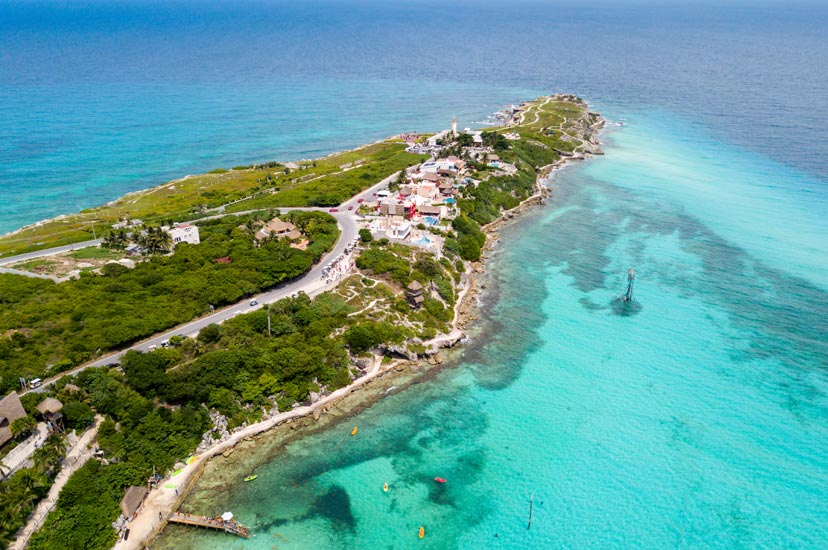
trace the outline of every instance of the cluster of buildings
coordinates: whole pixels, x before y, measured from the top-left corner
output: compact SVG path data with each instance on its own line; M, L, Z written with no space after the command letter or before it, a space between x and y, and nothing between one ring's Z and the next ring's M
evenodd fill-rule
M456 196L461 188L478 182L466 176L466 162L457 157L449 157L430 160L406 172L404 182L393 192L385 190L378 191L376 200L363 204L363 212L366 216L367 224L375 238L384 238L423 247L437 253L442 249L442 237L421 229L440 225L442 221L453 218L456 213Z

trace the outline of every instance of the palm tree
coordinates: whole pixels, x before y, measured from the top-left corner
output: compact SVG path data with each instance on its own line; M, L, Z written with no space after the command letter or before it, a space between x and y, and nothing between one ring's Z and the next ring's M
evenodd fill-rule
M44 443L43 446L36 450L32 457L33 462L37 471L47 473L51 471L58 463L60 459L66 456L66 448L61 438L55 435L50 435Z

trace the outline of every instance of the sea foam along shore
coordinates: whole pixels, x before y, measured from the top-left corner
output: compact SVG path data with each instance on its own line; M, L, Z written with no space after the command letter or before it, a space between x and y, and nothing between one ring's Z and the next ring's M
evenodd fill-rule
M278 414L266 420L240 429L229 438L204 451L182 468L174 478L162 480L158 488L150 492L137 516L130 523L130 536L128 540L120 539L113 548L117 550L138 550L144 547L164 529L168 515L177 510L197 481L206 464L210 459L227 452L243 441L248 441L278 427L285 426L294 421L311 416L316 419L336 405L343 407L347 411L352 410L354 404L347 398L376 380L406 370L406 365L413 362L400 360L383 366L381 357L375 357L374 364L369 372L349 385L321 398L315 403ZM544 204L551 190L546 183L551 173L574 160L582 160L602 153L597 131L605 127L605 120L599 116L591 126L581 151L571 155L562 156L555 162L542 168L535 182L535 192L515 207L502 213L498 219L482 227L487 239L483 252L490 251L497 239L499 228L532 205ZM484 272L486 255L479 261L468 264L455 308L452 330L449 334L440 335L424 344L434 350L453 346L465 336L464 330L477 318L478 276ZM429 361L431 365L442 366L443 360ZM379 399L384 394L378 393L372 398ZM175 488L163 487L174 484Z

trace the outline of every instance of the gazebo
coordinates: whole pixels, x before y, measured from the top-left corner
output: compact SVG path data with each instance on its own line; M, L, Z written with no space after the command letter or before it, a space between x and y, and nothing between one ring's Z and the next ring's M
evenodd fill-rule
M417 280L413 281L407 286L405 291L407 300L411 308L419 308L424 303L423 291L423 287Z

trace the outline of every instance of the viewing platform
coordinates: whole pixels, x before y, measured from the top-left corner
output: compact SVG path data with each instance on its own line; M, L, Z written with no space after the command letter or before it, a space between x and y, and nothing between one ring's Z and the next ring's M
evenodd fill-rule
M219 517L209 517L193 515L179 512L174 512L167 518L170 523L176 523L219 530L244 538L250 538L250 531L248 527L236 521L230 513L226 513Z

